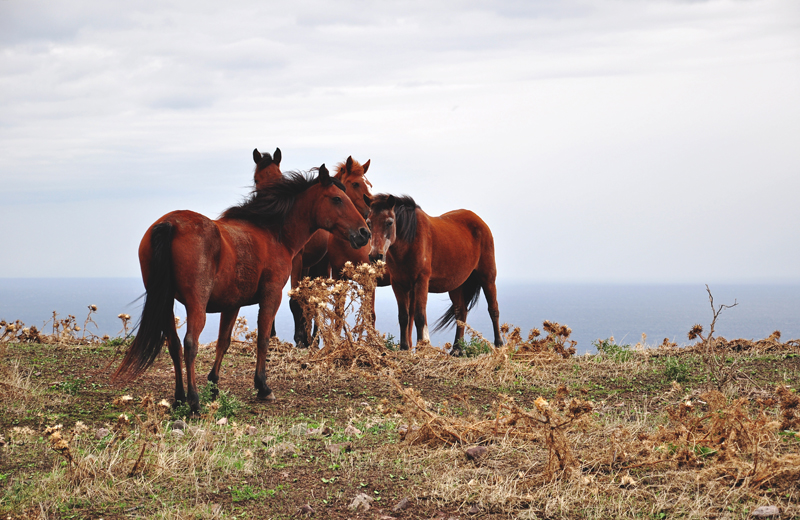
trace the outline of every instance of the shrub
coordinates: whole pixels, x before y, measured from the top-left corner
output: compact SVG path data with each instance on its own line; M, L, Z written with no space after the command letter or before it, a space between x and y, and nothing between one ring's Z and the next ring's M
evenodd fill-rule
M620 345L615 343L613 337L608 339L598 340L592 343L598 350L598 355L617 363L623 363L633 359L634 354L629 344Z

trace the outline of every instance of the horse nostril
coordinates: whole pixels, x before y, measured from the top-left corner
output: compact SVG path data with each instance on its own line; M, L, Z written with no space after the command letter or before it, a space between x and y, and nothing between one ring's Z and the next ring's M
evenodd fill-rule
M359 231L362 237L368 239L372 236L371 235L370 231L366 228L361 227Z

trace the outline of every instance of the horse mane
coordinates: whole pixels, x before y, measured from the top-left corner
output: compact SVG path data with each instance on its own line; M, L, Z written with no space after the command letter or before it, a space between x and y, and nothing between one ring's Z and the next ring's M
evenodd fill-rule
M415 239L417 226L417 218L416 209L419 207L411 196L403 195L405 196L394 197L395 201L394 207L396 232L398 238L410 243ZM380 194L373 196L371 207L375 212L393 208L388 203L389 194Z
M268 183L259 189L254 189L250 196L243 202L225 210L219 218L224 218L248 221L260 227L267 227L282 226L298 195L302 193L320 181L319 176L314 176L315 170L307 172L293 171L285 172L283 177ZM331 178L332 183L345 192L345 186L336 179Z

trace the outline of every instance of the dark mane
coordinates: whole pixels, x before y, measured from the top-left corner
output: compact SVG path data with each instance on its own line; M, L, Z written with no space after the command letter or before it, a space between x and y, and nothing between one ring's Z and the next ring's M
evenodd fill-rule
M319 177L314 176L315 170L308 172L289 171L284 174L283 178L271 182L256 190L243 202L224 211L220 217L247 221L262 227L282 227L286 217L293 205L297 196L319 182ZM331 179L334 184L345 192L345 188L337 179Z
M395 198L395 203L394 208L396 221L395 222L398 238L407 242L413 242L416 236L417 220L416 209L419 207L411 196L400 196ZM390 195L386 194L379 194L374 196L370 209L377 212L391 208L387 202Z

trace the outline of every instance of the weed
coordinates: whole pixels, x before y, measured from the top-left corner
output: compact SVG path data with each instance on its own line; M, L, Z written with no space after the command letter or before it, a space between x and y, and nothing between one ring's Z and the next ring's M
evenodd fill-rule
M675 357L666 357L664 364L664 375L668 380L680 383L688 380L691 371L690 367L679 358Z
M629 361L635 356L635 352L631 349L631 345L627 344L620 345L615 342L613 337L606 339L599 339L591 344L598 349L598 356L612 361L616 363L624 363Z
M488 354L492 352L492 347L486 341L476 337L473 337L467 342L462 339L458 340L454 348L455 350L461 352L462 357L473 358L483 354Z

